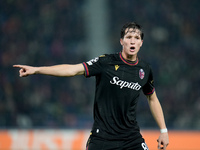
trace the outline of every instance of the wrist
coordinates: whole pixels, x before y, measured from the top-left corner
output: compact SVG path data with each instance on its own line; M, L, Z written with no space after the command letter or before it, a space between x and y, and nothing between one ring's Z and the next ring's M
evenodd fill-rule
M42 67L33 67L35 68L34 73L35 74L40 74L40 68Z
M163 128L165 129L160 129L160 132L163 133L167 133L168 132L167 128Z

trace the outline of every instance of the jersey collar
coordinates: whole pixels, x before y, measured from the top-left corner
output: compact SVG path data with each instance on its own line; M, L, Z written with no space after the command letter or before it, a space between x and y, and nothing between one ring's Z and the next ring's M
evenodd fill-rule
M123 62L129 65L133 66L137 65L139 61L138 57L137 57L136 61L129 61L123 58L122 54L123 53L119 52L119 56Z

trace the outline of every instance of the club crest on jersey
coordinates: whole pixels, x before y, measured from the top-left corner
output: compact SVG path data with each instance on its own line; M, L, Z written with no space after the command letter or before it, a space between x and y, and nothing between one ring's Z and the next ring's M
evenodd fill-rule
M140 79L143 79L145 75L145 73L143 69L140 69L139 71L139 75Z

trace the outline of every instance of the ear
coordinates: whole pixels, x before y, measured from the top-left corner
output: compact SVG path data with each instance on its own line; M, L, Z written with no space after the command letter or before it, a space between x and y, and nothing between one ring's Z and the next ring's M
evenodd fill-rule
M142 39L140 46L140 48L143 44L143 41Z
M123 40L124 39L120 38L120 43L123 47Z

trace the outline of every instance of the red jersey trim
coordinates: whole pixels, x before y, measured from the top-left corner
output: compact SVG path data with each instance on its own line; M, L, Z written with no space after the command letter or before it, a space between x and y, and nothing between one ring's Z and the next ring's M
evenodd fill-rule
M151 92L147 93L144 94L146 95L150 95L154 93L155 89L155 87Z
M123 57L121 52L119 52L119 55L122 61L127 64L132 66L137 65L139 61L137 57L136 62L132 62L128 61L125 59Z
M85 62L81 63L83 64L85 71L85 76L89 76L89 71L87 66Z

